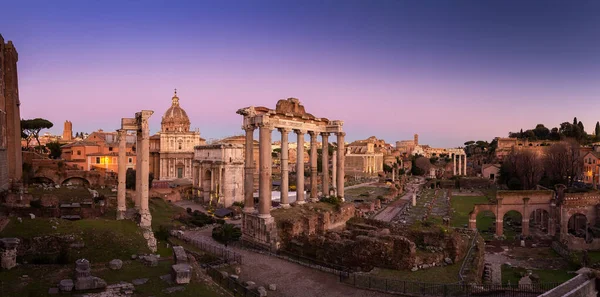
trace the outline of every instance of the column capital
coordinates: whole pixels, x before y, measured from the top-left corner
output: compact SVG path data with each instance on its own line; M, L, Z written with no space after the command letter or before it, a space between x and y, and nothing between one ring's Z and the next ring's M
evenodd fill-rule
M330 136L331 133L327 132L322 132L319 134L323 137L327 137Z
M287 134L293 130L289 128L277 128L277 129L279 132Z
M246 125L241 127L242 129L243 130L247 132L253 132L256 128L255 126L250 124L251 125Z
M259 128L266 128L270 130L273 130L274 128L274 124L270 123L267 123L263 122L258 124Z
M307 133L311 136L313 137L318 135L318 132L314 131L308 131Z
M344 132L336 132L334 133L338 136L342 136L342 137L346 135L346 133Z
M292 130L295 131L293 132L299 135L302 135L307 133L307 131L305 130L297 129Z

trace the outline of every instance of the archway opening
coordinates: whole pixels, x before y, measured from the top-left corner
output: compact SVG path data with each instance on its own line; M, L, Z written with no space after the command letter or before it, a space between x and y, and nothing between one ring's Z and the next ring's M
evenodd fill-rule
M67 185L82 186L89 187L90 185L89 181L87 179L79 177L73 177L65 179L62 183L62 185Z
M503 235L508 239L514 239L519 237L522 233L522 216L520 212L512 210L505 213L503 217Z
M32 184L42 184L53 185L55 184L53 180L47 177L41 176L39 177L34 177L31 181Z
M549 222L549 212L543 209L537 209L532 211L529 217L530 234L535 236L536 235L543 236L548 234Z
M477 214L476 219L476 225L477 229L480 233L484 239L492 239L496 231L496 217L493 212L489 210L484 210L486 211L481 211Z
M184 164L180 162L176 165L176 174L177 178L183 178L184 174Z
M211 192L211 186L212 174L211 170L206 170L203 175L202 186L202 190L203 198L204 202L209 202L211 197L210 198Z
M576 213L569 218L568 225L568 233L576 237L582 238L586 238L587 232L587 218L584 214Z

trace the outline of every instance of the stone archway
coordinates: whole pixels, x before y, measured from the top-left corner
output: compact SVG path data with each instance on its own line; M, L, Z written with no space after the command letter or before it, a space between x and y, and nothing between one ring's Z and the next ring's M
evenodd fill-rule
M62 181L61 185L66 185L70 184L74 185L90 187L90 183L86 178L74 176L75 177L69 177Z
M588 225L588 220L586 215L580 213L576 213L572 215L569 218L567 225L567 232L571 235L581 238L587 238L588 232L587 233Z
M525 221L521 212L517 210L512 209L507 211L502 214L502 225L503 235L508 238L511 237L515 238L522 234L525 236L529 235L528 230L526 231L524 225Z
M204 200L204 202L206 202L210 201L211 197L210 196L212 192L212 171L210 170L206 170L202 176L202 196Z

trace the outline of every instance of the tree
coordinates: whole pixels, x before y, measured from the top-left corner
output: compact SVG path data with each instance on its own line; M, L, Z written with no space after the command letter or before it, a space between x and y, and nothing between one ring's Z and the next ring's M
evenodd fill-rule
M524 190L534 189L543 176L544 170L543 164L541 158L534 152L528 150L512 151L506 158L501 168L501 176L503 181L510 187L515 189L515 185L520 184Z
M595 135L596 139L600 138L600 122L597 122L596 124L595 131Z
M49 157L52 159L60 159L61 157L62 152L61 148L61 144L57 142L51 142L46 144L46 147L49 151Z
M422 156L416 157L414 165L420 170L420 175L427 174L432 166L430 159L427 158Z
M238 241L241 236L241 229L233 224L229 224L225 223L225 224L215 227L212 232L212 237L216 240L223 243L227 247L228 243L232 241Z
M580 120L577 125L581 133L584 135L586 134L585 131L583 123Z
M574 117L573 124L573 125L577 125L578 123L578 121L576 117Z
M39 134L42 129L49 129L53 127L53 123L45 119L39 118L34 118L36 119L21 120L21 128L23 133L27 135L26 139L28 148L31 140L35 138L38 144L40 144L39 138Z
M539 139L543 140L548 139L550 132L551 131L542 124L538 124L534 130L533 131L538 140Z

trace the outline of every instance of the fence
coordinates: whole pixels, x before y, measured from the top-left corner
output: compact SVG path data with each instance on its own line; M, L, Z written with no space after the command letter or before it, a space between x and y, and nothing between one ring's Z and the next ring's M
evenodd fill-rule
M184 235L177 235L177 237L208 253L220 258L226 263L235 263L242 264L242 255L233 251L206 241L190 238Z
M230 291L234 296L239 297L257 297L261 296L258 293L247 288L237 280L224 276L221 272L216 269L212 267L207 267L207 274L218 284L222 287Z
M348 277L342 279L343 282L353 286L359 288L409 296L461 296L524 297L536 296L552 289L561 283L543 283L527 285L507 286L488 284L481 285L460 283L448 284L424 283L399 280L360 274L353 274Z
M473 252L477 244L478 236L479 238L478 231L476 230L469 230L473 232L472 233L473 239L472 239L470 247L461 265L461 267L459 271L459 277L462 282L464 282L466 277L465 276L465 271L468 270L472 270L467 268L469 267L473 268L472 267L474 263L473 263L475 259L475 256Z

